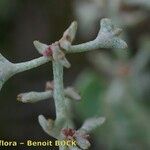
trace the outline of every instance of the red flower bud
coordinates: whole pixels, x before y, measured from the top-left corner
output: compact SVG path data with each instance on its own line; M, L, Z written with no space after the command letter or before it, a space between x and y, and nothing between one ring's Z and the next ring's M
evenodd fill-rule
M66 129L62 129L62 132L66 139L67 138L68 139L70 137L74 137L76 130L74 129L68 128Z
M43 56L48 57L52 56L52 50L50 45L43 53Z

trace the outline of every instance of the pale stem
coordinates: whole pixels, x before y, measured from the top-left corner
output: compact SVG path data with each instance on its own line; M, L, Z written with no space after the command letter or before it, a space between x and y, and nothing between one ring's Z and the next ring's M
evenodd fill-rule
M96 50L102 48L119 48L123 49L127 48L127 45L123 40L117 41L120 40L114 37L112 37L112 35L101 33L100 32L98 36L95 40L80 44L76 45L71 45L67 51L66 49L66 53L76 53L89 51Z
M35 68L46 63L50 61L50 58L47 58L43 56L38 58L37 58L30 61L19 63L14 64L15 68L15 71L13 72L18 73L28 70L29 70L33 68Z
M56 122L61 120L65 118L66 118L67 114L66 116L66 108L64 103L65 103L64 89L63 82L63 67L60 63L56 61L52 61L53 67L54 83L54 98L56 110Z

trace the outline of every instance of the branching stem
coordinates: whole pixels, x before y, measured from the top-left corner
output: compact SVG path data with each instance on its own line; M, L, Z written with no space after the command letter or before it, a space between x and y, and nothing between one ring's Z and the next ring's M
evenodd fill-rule
M18 63L14 64L15 68L14 66L15 70L13 71L16 73L18 73L29 70L33 68L35 68L46 63L50 61L50 58L48 58L43 56L26 62Z

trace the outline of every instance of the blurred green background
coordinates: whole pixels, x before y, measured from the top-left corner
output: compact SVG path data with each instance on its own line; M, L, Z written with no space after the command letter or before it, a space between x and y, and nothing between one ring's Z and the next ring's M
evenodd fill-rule
M102 49L97 51L80 54L71 54L67 56L72 65L71 69L65 69L64 82L65 86L74 84L81 93L82 97L82 101L74 104L73 111L76 124L78 128L86 118L96 115L105 116L107 120L105 124L94 133L92 134L91 139L92 145L91 150L146 150L150 149L150 114L149 110L150 106L150 41L150 0L144 0L142 1L136 0L50 0L0 0L0 53L13 62L27 61L40 56L33 46L33 41L38 40L49 44L59 39L64 31L74 19L78 21L78 30L75 43L80 43L94 39L99 29L99 22L101 18L106 17L111 18L115 25L120 27L124 30L122 36L127 42L129 47L125 50L106 50ZM19 141L30 139L36 140L52 139L45 134L38 123L37 118L40 113L47 117L55 118L55 108L53 99L48 100L34 104L23 104L16 101L16 95L23 92L32 91L43 91L45 87L45 82L53 79L51 64L47 64L37 68L17 75L9 80L4 86L0 94L0 139L15 139ZM24 147L18 147L19 150Z

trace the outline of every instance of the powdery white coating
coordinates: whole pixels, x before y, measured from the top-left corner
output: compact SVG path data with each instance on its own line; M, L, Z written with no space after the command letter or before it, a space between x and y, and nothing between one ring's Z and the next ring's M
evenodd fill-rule
M101 27L97 37L95 40L85 43L77 45L70 46L70 47L67 52L71 53L82 52L86 51L95 50L101 48L118 48L123 49L127 48L127 45L125 41L124 41L120 38L118 36L121 32L122 30L119 28L114 27L114 26L111 21L110 19L104 18L106 19L102 19L100 25Z
M10 62L1 55L0 56L0 89L1 89L5 81L15 74L37 67L50 61L52 61L54 81L54 87L53 91L48 91L39 93L35 92L26 93L19 95L18 99L24 102L35 102L53 96L55 104L56 110L56 120L54 121L50 119L46 120L44 116L40 115L38 118L39 123L45 132L51 136L58 139L62 139L61 134L61 130L67 128L71 128L73 123L67 108L71 106L66 103L65 93L68 97L76 99L80 99L80 96L71 89L64 90L63 79L63 68L64 66L68 68L70 67L70 63L68 61L65 56L66 53L72 53L83 52L97 49L102 48L119 48L123 49L127 47L127 44L121 39L117 36L121 33L121 29L114 27L110 19L105 18L102 19L100 24L101 28L95 40L84 43L77 45L72 45L72 42L75 36L77 28L77 23L73 22L70 26L65 32L60 40L50 45L52 50L52 57L44 56L35 59L30 61L14 64ZM102 117L97 118L92 118L87 120L79 130L77 130L78 134L81 133L90 132L94 129L102 124L106 120ZM81 149L85 149L89 148L90 144L87 139L83 139L79 136L78 144ZM45 49L48 48L48 45L35 41L34 44L39 53L42 54ZM69 148L64 148L62 149L66 150ZM73 150L73 148L68 149ZM74 148L75 150L79 148Z
M5 58L0 54L0 91L3 85L14 73L14 65Z
M17 100L22 102L25 103L34 103L50 98L52 98L54 93L53 94L53 90L46 90L48 91L40 92L31 91L33 92L20 93L17 97ZM80 100L81 98L81 96L71 87L66 87L68 88L64 89L64 93L65 97L70 98L68 99L67 100L73 99L74 100Z
M34 92L22 93L17 96L17 100L22 102L25 103L33 103L43 100L47 99L53 96L53 92L51 91L47 91L45 92Z
M64 118L66 118L66 108L64 103L65 99L64 93L63 80L63 67L60 63L53 61L52 64L53 62L53 67L54 83L54 97L56 109L56 116L57 120Z
M65 53L72 53L83 52L91 50L93 50L101 48L120 48L122 49L127 48L127 44L121 39L117 36L119 35L121 31L119 28L115 28L110 19L105 18L101 20L101 28L96 39L92 41L85 43L84 43L77 45L68 45L67 49L64 49ZM1 89L5 81L11 77L13 75L17 73L32 69L33 68L37 67L50 61L52 58L45 57L43 56L32 60L27 62L20 63L14 64L10 62L1 55L0 56L0 89ZM67 30L65 31L72 35L70 35L71 39L71 43L74 38L77 26L76 22L75 22L71 24L70 30ZM48 45L41 43L37 41L34 41L34 44L37 49L40 52L38 53L42 53L44 49L48 47ZM61 58L60 63L61 63L68 68L70 67L69 63L66 58L62 59ZM65 47L66 46L62 47L65 48Z
M81 128L81 130L85 130L86 132L90 132L95 129L101 125L105 122L105 118L103 117L96 117L94 118L90 118L85 121Z

